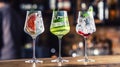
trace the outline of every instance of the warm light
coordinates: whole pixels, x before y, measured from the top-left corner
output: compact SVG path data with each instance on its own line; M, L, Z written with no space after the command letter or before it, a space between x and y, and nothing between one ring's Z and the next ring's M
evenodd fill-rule
M34 5L33 3L32 8L37 9L37 5L35 3Z
M59 9L63 8L63 4L64 3L60 2L59 1L58 6Z
M73 46L72 44L72 49L75 50L77 49L77 45L75 43Z
M97 49L94 50L94 55L99 55L99 50Z
M31 43L27 43L25 46L26 49L28 49L32 48L32 44Z
M81 4L82 9L86 9L86 4L84 3Z
M72 57L76 57L78 55L76 53L72 53Z
M83 48L83 42L80 42L79 45L80 48Z
M68 8L69 9L71 5L69 1L64 1L64 3L63 7L67 9Z
M98 12L99 12L98 16L100 20L103 20L104 16L103 18L104 14L103 11L104 13L104 9L102 8L104 8L104 4L103 1L100 1L98 4Z
M56 5L55 7L55 0L50 0L49 5L50 3L50 8L53 9L55 9Z
M34 63L33 62L32 67L36 67L36 63Z
M105 19L108 19L109 17L109 12L108 8L105 8Z

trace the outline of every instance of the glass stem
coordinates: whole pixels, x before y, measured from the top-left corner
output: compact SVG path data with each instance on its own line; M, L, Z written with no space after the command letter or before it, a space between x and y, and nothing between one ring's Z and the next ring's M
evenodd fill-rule
M61 56L61 43L62 37L60 37L58 38L59 42L59 57L58 57L60 60Z
M86 62L88 59L87 48L87 38L84 38L84 55Z
M36 57L35 52L35 48L36 38L33 38L33 58L35 61Z

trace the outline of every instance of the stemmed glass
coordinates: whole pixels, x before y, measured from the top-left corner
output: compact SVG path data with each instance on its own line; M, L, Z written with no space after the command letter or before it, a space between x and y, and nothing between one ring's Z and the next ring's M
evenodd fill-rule
M70 30L69 21L68 20L67 11L53 11L52 19L51 23L50 28L51 33L57 36L59 41L59 57L57 59L50 61L53 62L59 62L57 63L61 65L62 62L68 62L68 60L64 60L61 56L61 41L63 36L67 34Z
M32 37L33 41L33 59L25 61L25 62L30 63L38 63L38 62L42 63L44 61L38 60L36 59L35 52L35 45L36 37L40 34L44 32L44 28L42 16L41 11L37 11L31 10L32 11L27 11L26 19L24 27L24 31Z
M93 62L96 60L88 59L87 50L87 45L86 41L89 35L96 31L96 29L93 16L93 8L91 5L87 11L79 11L79 13L76 27L76 31L78 34L83 36L84 38L84 59L78 60L78 62L82 61L83 62Z

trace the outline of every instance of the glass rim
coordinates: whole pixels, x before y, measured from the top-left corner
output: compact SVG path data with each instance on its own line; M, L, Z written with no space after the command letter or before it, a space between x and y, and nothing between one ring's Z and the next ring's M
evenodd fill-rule
M68 12L65 10L55 10L55 12ZM53 12L54 12L54 11L53 10Z
M32 10L27 10L27 12L43 12L40 10L36 10L30 11Z

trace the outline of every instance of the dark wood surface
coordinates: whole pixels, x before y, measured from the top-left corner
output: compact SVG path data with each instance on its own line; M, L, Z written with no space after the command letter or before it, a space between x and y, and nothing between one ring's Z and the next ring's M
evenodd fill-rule
M76 58L68 57L67 57L63 59L67 59L70 61L67 63L62 63L62 67L120 67L120 55L117 55L113 56L89 56L90 59L94 59L96 61L94 62L90 62L86 64L85 64L82 62L77 62L77 59L81 59L84 57L74 57ZM35 63L37 64L33 63L35 64L29 63L25 63L25 60L29 60L27 59L22 59L8 60L4 60L0 61L0 67L56 67L59 65L56 63L52 63L51 60L53 59L49 58L39 58L39 60L43 60L44 61L41 65L41 63Z

